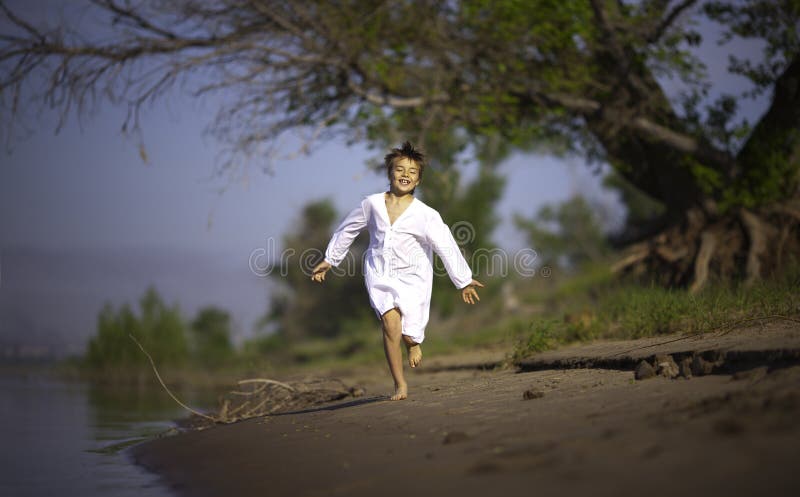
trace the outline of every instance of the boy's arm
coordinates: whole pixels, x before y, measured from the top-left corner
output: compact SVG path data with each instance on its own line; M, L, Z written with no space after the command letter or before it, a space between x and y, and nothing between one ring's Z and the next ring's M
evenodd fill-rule
M325 252L324 260L319 263L313 268L311 278L314 281L320 282L324 281L326 272L332 267L338 266L346 255L351 245L359 233L366 225L366 218L364 206L364 200L361 205L350 212L340 224L334 232Z
M470 269L449 229L437 211L434 217L429 219L426 229L426 234L429 242L435 252L439 255L443 262L451 280L456 287L463 290L470 286L473 281L471 268Z

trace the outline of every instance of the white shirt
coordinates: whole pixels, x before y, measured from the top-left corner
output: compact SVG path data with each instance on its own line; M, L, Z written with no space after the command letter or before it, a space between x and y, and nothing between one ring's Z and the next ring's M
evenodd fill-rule
M423 342L425 327L428 322L433 275L433 252L439 255L451 280L457 288L462 289L471 283L473 275L450 231L438 212L415 197L403 213L391 225L385 202L385 194L381 192L368 196L348 214L333 234L325 253L325 261L334 266L339 266L357 235L366 227L370 235L369 246L364 256L364 268L365 282L372 306L379 318L394 307L398 307L402 315L403 333L418 343Z

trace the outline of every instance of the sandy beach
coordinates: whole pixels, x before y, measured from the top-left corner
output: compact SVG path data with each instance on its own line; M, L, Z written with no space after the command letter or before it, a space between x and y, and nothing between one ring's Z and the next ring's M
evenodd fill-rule
M184 496L299 496L452 495L466 496L567 495L796 495L800 484L800 423L800 324L785 321L693 337L667 336L635 341L597 342L542 353L512 368L485 368L504 359L501 351L442 357L426 357L422 367L410 373L410 400L389 402L390 379L382 367L336 373L347 383L364 387L364 396L153 440L132 448L131 454L137 463L161 476L164 482ZM635 379L635 369L643 360L651 362L668 354L678 363L689 358L702 365L690 378L663 373L648 379Z

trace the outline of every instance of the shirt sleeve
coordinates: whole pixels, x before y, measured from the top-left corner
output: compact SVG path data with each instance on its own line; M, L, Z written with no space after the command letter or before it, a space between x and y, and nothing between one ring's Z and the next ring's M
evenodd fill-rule
M364 206L364 200L361 205L350 212L345 218L334 232L326 250L324 260L336 268L346 256L351 245L360 232L366 227L367 221Z
M473 276L472 272L467 262L463 256L449 228L443 221L439 213L437 211L434 216L429 219L426 228L426 234L429 244L442 260L450 278L453 283L457 288L462 289L471 283Z

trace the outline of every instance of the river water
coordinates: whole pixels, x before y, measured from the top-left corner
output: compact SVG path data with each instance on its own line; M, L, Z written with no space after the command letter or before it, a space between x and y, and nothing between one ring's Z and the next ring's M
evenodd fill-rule
M84 383L68 382L38 377L0 378L0 496L17 497L111 496L130 497L174 497L173 493L153 475L133 464L125 447L175 426L172 421L187 414L159 388L119 388L99 387ZM213 405L215 396L212 392L203 393L181 392L180 397L194 406Z

